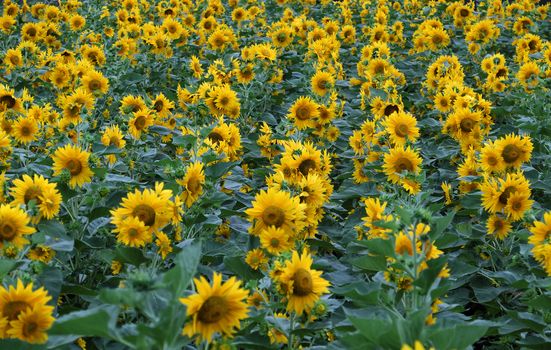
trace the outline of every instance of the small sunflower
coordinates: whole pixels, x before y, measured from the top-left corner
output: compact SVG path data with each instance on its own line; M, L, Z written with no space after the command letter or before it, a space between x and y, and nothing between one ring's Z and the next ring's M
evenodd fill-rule
M529 136L522 136L510 134L502 138L495 141L495 146L501 155L507 167L519 168L521 164L530 160L533 147L531 140Z
M203 192L203 186L205 182L205 177L203 169L203 164L200 162L195 162L190 164L186 170L186 173L183 179L177 181L177 183L184 187L184 191L180 195L186 206L189 207L199 198Z
M334 77L330 73L322 71L317 71L315 75L311 79L312 91L319 96L323 96L327 94L334 84Z
M194 279L195 288L197 293L185 298L179 300L187 307L186 314L193 319L185 325L182 333L189 337L193 337L198 334L198 340L204 340L210 343L215 333L220 333L227 337L231 337L237 328L239 330L241 320L246 318L248 314L247 305L245 301L249 294L247 290L241 288L241 283L234 276L222 284L222 275L214 272L212 286L203 276L199 279Z
M264 230L260 234L260 240L261 246L265 249L271 254L277 256L282 253L291 249L293 243L288 234L282 229L271 226Z
M153 125L153 117L148 110L142 109L133 113L133 118L129 120L129 127L128 132L136 139L140 139L142 132L146 132L149 126Z
M498 215L494 214L488 218L486 226L488 234L494 235L501 240L505 239L511 230L512 226L509 220Z
M330 283L321 277L322 271L311 270L312 258L308 252L303 252L301 256L294 250L291 260L287 261L282 273L279 277L277 282L280 284L280 289L287 295L287 311L293 311L301 316L304 312L309 313L312 308L319 299L321 295L329 292L328 288Z
M5 244L10 244L20 249L29 242L24 236L34 233L35 229L29 225L31 219L22 209L3 204L4 205L0 205L0 248L4 247Z
M415 117L408 113L402 112L396 112L388 116L384 124L385 127L390 136L390 140L394 145L398 145L400 146L405 145L406 141L415 142L419 136L419 129L417 126L417 121Z
M383 169L389 180L393 183L400 183L401 179L400 175L406 171L413 174L416 174L420 172L420 165L422 161L417 152L409 147L405 148L402 146L390 149L389 153L385 154Z
M142 247L151 242L153 238L152 233L148 229L144 223L137 217L128 217L122 221L117 223L116 227L113 232L117 233L117 240L125 245L132 247Z
M529 238L529 243L533 245L532 252L535 258L544 268L549 276L551 276L551 211L544 213L543 221L535 221L530 229L531 235Z
M310 127L314 127L314 119L318 117L319 114L318 109L318 105L309 97L303 97L298 98L291 107L289 111L288 118L293 121L296 127L301 130Z
M9 337L16 338L23 341L34 344L42 344L46 342L48 338L46 331L49 329L55 320L52 316L53 307L49 306L34 306L36 307L26 309L19 314L16 320L11 321L9 324L9 328L6 333Z
M78 186L79 187L86 183L91 181L93 173L89 166L88 161L90 153L81 149L77 146L68 144L65 146L57 149L52 157L54 163L52 167L54 176L60 175L64 169L70 172L70 178L69 185L73 188Z

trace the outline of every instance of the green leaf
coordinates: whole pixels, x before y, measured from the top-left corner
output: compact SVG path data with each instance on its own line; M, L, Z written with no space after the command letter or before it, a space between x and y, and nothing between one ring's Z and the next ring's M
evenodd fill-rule
M194 276L201 257L201 243L198 241L193 242L191 241L187 241L191 244L186 245L174 258L175 266L170 270L164 274L163 280L171 290L174 297L178 297L183 295L183 291L187 288L193 276Z
M116 324L117 316L119 311L118 307L110 305L103 305L86 310L73 312L57 319L48 333L52 335L67 335L92 336L113 338L116 333Z
M118 246L115 250L115 259L123 263L128 263L137 266L149 260L144 256L142 251L140 249L129 247Z
M232 257L224 257L224 263L227 268L238 276L246 280L256 280L262 278L262 274L259 272L252 269L249 265L245 263L243 256L236 256Z
M382 271L386 269L386 257L378 255L374 256L366 255L364 256L352 259L351 262L353 265L362 269L372 271Z
M436 349L464 349L473 344L479 339L486 334L488 327L489 326L472 324L460 324L453 327L443 328L429 328L429 338Z
M22 262L0 258L0 280L1 280L9 273L22 264Z

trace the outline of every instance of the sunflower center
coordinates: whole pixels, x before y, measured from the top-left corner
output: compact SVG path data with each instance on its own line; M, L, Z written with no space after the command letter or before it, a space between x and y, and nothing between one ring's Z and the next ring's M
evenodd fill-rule
M327 88L328 82L325 80L322 79L318 81L317 86L319 89L324 90Z
M23 335L27 337L33 335L38 329L39 328L37 323L35 322L25 322L24 326L22 331Z
M89 85L89 89L92 91L95 91L100 89L101 87L101 83L99 81L94 79L95 80L90 81Z
M505 77L506 75L506 69L502 68L498 69L498 70L496 74L496 77Z
M30 305L23 301L12 301L7 303L6 303L2 311L3 315L7 317L8 321L16 320L20 313L24 311L28 308L30 307Z
M316 163L314 160L310 159L305 159L307 160L303 160L298 167L299 172L303 175L306 176L308 175L310 171L316 169Z
M6 105L7 108L12 108L14 107L16 103L16 99L13 96L9 95L5 95L1 97L0 98L0 104L2 104Z
M460 16L463 17L467 17L469 15L469 11L466 9L461 9L460 12Z
M32 134L31 129L27 126L22 126L20 131L22 136L28 136Z
M490 156L489 158L488 156L487 163L491 166L496 166L498 163L498 159L496 157L492 156Z
M506 205L509 197L512 193L516 191L516 188L513 186L509 186L501 193L499 197L499 201L501 204Z
M121 146L120 145L120 141L118 137L116 136L111 136L109 140L109 145L113 145L117 147Z
M300 106L296 111L296 118L300 120L306 120L310 118L310 108L307 106Z
M163 101L159 100L154 103L154 108L157 112L161 112L163 109Z
M39 205L41 201L40 201L39 197L42 193L41 188L37 186L33 186L26 190L26 191L24 195L24 200L25 204L26 204L32 200L36 200Z
M143 130L145 126L146 122L146 120L144 116L138 116L135 121L134 124L135 128L139 130Z
M130 228L128 231L128 235L133 238L135 238L139 234L138 230L137 230L134 228Z
M469 118L464 118L460 123L460 127L463 132L467 132L467 133L473 130L474 127L476 122L473 119Z
M397 136L402 137L406 137L408 134L409 129L407 125L405 124L400 124L395 128L395 132Z
M208 136L208 137L213 143L218 144L225 139L219 133L212 131Z
M522 208L522 204L521 201L517 200L518 201L514 201L512 205L512 209L516 211L518 211Z
M313 290L313 284L312 277L309 271L303 268L299 268L295 273L292 278L293 282L293 294L300 296L305 296L310 294Z
M521 149L515 145L510 144L510 145L505 146L502 152L502 156L504 159L506 163L513 163L519 158L521 153Z
M190 178L188 182L186 188L192 193L198 193L201 188L201 182L196 178Z
M278 42L283 43L286 41L287 37L288 36L284 33L279 33L277 36L277 38Z
M270 241L270 246L273 248L278 248L280 245L280 241L276 238L272 238Z
M263 222L268 226L271 226L280 227L284 224L285 220L285 214L284 210L278 207L274 206L269 206L263 211L262 218Z
M497 219L494 223L495 229L497 230L501 230L504 226L504 224L502 220L501 219Z
M395 162L395 166L396 172L401 173L404 171L412 171L414 167L412 162L408 159L403 157L401 158L400 158Z
M398 106L392 104L387 106L386 106L384 110L384 114L385 116L389 116L393 113L395 112L399 112L399 110Z
M198 313L198 318L201 322L210 324L211 323L215 323L221 320L225 316L228 311L228 304L225 298L218 296L212 296L204 302L200 309Z
M71 176L75 176L81 173L83 167L79 160L72 159L67 162L66 167L69 171L71 175Z
M132 213L134 217L136 217L141 221L147 226L151 226L155 223L156 215L155 210L150 206L146 204L138 204L134 209Z

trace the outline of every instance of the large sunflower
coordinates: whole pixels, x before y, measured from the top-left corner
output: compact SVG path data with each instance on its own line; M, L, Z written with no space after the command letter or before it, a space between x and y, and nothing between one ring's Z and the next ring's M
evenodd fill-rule
M422 161L417 152L409 147L405 148L402 146L390 149L389 153L385 154L383 169L389 180L393 183L400 183L401 179L400 175L405 171L415 174L419 173L420 169L420 165Z
M9 327L6 333L10 337L19 339L29 343L38 344L46 343L48 337L46 332L51 326L55 320L52 316L53 307L49 306L41 306L39 305L32 308L29 308L19 314L16 320L14 320L9 323Z
M203 170L203 164L200 162L194 162L187 167L186 173L183 179L177 181L177 183L184 187L183 191L180 195L186 206L189 207L194 203L203 192L203 186L205 182L205 176Z
M121 207L111 211L112 217L112 223L119 228L128 217L133 217L137 218L148 228L149 232L153 232L165 226L171 219L173 211L170 204L170 199L164 194L150 189L146 189L141 193L137 188L134 193L130 193L122 200Z
M18 279L16 287L10 286L6 289L0 285L0 318L6 318L10 324L14 321L18 319L22 312L28 311L37 307L49 308L54 309L46 304L51 300L51 298L43 287L33 291L33 284L23 285L22 281ZM8 332L10 326L8 326Z
M245 212L253 223L252 232L255 235L259 235L264 230L270 227L280 228L285 231L288 235L293 235L302 229L304 225L305 213L305 205L300 203L299 197L293 197L287 192L270 187L267 191L262 191L256 195L255 199L252 203L253 207L246 210Z
M533 147L531 140L529 136L522 136L511 134L504 137L506 138L501 138L495 141L495 146L501 155L507 166L508 167L520 168L521 164L530 160Z
M88 161L90 154L89 152L81 150L78 146L68 144L63 147L57 149L52 157L54 163L52 167L54 176L60 175L65 168L70 174L69 186L73 188L77 186L81 186L86 183L91 181L93 173L89 166Z
M187 306L186 314L193 319L185 325L182 333L190 338L199 334L199 340L205 340L209 343L215 333L220 333L226 336L231 337L235 330L240 328L240 321L248 316L247 304L244 300L248 297L248 291L240 287L242 282L233 277L222 284L222 275L215 272L213 275L213 282L211 286L203 276L199 279L194 279L195 288L198 292L186 298L180 298L180 302Z
M306 97L302 96L297 99L291 107L289 111L288 118L294 122L295 126L299 129L305 129L309 127L314 127L314 119L318 117L319 114L318 109L318 105L310 97Z
M28 226L31 218L21 209L12 207L8 205L0 205L0 248L2 248L5 244L10 243L18 248L22 248L26 244L30 242L22 236L31 234L35 232L35 228Z
M517 192L526 195L528 199L531 193L530 185L527 179L520 173L507 174L506 179L498 179L497 181L489 179L481 184L482 196L482 206L491 213L495 213L502 210L507 206L511 195Z
M321 277L322 271L311 270L312 258L308 252L303 252L300 258L296 251L294 251L291 260L287 261L282 273L279 277L277 282L280 284L280 289L285 292L287 299L287 310L296 312L300 316L305 310L308 314L321 295L329 292L328 288L330 283Z
M404 145L406 141L415 142L419 136L419 129L417 126L417 121L415 117L408 113L402 112L396 112L388 116L384 123L386 130L390 136L390 141L395 145Z

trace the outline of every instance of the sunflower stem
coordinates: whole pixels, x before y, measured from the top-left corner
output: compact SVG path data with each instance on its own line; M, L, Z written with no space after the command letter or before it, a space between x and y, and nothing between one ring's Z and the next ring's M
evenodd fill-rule
M290 316L290 325L289 330L288 345L288 349L293 349L294 335L293 337L294 326L295 316L295 312L292 312Z

